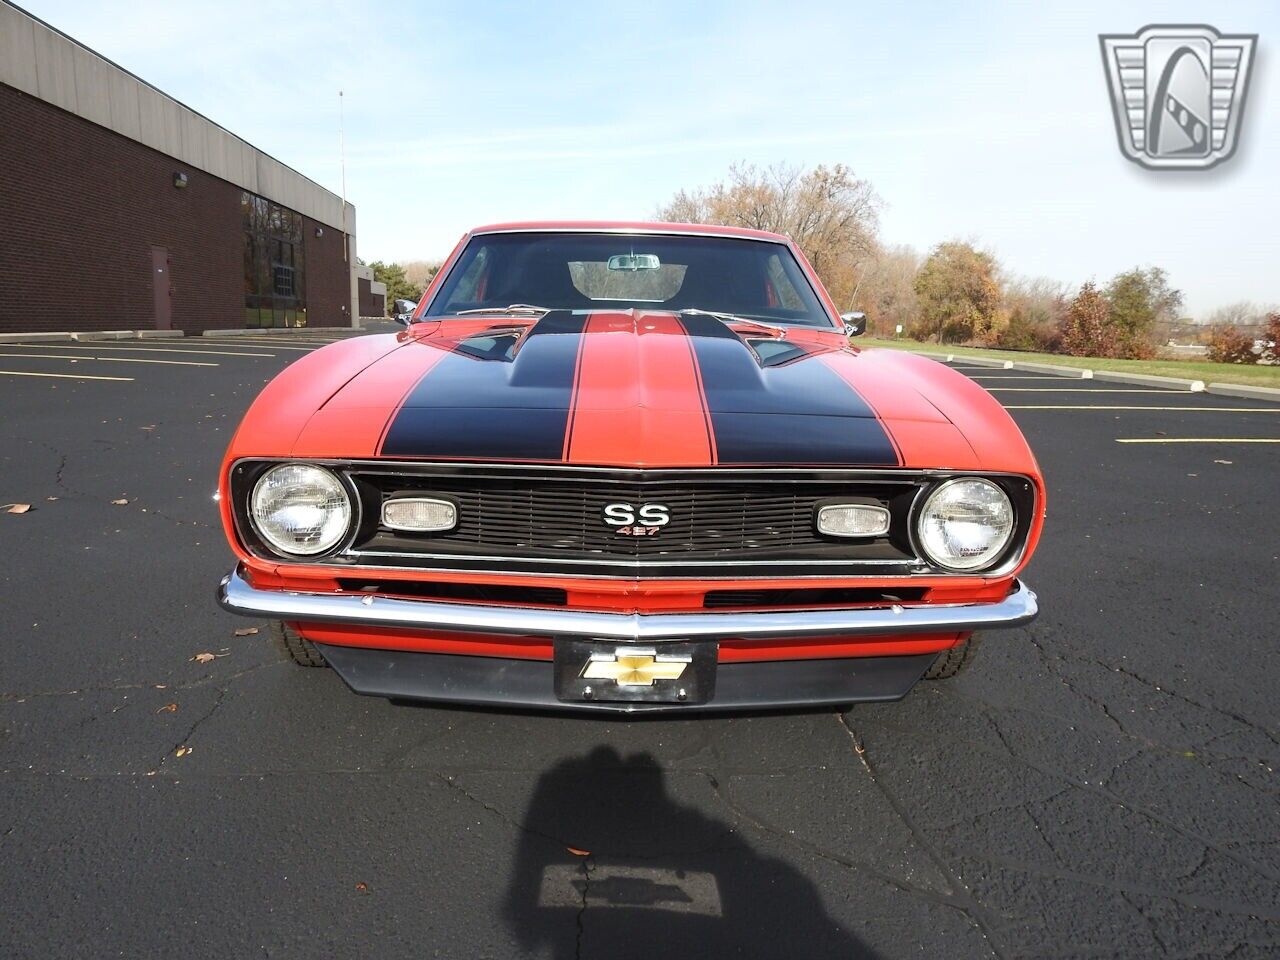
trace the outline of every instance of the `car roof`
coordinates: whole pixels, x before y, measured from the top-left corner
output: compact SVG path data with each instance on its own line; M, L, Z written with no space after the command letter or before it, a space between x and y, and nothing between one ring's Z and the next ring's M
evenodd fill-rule
M597 232L708 235L738 237L784 243L790 243L786 236L765 231L746 228L720 225L633 221L585 221L533 221L490 224L474 228L470 232L475 234L514 232Z

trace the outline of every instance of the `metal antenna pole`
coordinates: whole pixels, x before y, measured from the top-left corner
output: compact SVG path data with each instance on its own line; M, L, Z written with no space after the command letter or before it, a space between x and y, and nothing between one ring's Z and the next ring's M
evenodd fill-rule
M349 263L349 246L346 217L345 153L343 91L339 89L338 93L339 101L339 130L340 152L341 186L342 212L342 220L344 244L344 257Z

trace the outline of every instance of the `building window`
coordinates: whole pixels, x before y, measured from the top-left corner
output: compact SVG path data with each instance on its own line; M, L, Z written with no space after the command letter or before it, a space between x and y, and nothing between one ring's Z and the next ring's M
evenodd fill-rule
M241 199L244 240L245 327L299 327L307 325L303 238L303 219L300 214L245 191Z

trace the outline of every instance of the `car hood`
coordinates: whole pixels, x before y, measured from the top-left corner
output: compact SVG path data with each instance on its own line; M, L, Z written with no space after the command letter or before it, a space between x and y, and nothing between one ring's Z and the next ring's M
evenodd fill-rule
M505 317L417 324L357 372L338 383L296 436L291 456L420 458L633 467L760 466L993 468L991 455L1002 446L1025 451L1025 444L1002 409L970 381L940 365L895 351L850 349L844 337L834 332L724 322L711 316L628 310L593 312L554 311L536 319ZM1027 458L1006 451L997 460L1022 464ZM995 417L995 430L982 422Z

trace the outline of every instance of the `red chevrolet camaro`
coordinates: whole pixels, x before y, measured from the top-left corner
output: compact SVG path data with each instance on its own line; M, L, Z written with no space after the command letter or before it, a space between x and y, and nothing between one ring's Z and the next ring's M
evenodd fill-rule
M1046 504L1042 477L1028 445L1006 411L972 379L905 351L852 348L858 315L842 317L800 251L785 237L751 230L671 224L527 223L480 227L462 239L427 291L406 331L334 342L291 365L261 391L230 444L220 478L222 519L238 562L218 592L227 610L273 621L280 641L299 664L332 666L355 692L395 698L604 711L704 711L897 700L920 679L951 677L971 661L980 631L1026 624L1037 615L1035 595L1017 579L1037 543Z

